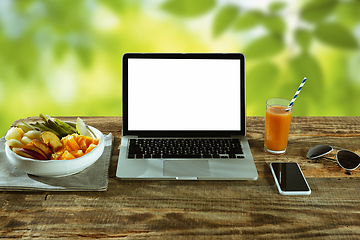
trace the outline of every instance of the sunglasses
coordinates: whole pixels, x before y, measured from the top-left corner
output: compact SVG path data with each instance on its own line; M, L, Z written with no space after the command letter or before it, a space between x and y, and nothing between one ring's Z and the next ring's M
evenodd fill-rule
M346 174L351 175L349 171L358 168L360 165L360 156L353 152L348 150L328 145L317 145L309 150L307 153L307 158L312 159L321 158L319 157L324 158L338 163L338 165L346 170ZM334 149L338 150L338 151L336 155L336 162L334 159L326 157L324 156L326 155L333 151Z

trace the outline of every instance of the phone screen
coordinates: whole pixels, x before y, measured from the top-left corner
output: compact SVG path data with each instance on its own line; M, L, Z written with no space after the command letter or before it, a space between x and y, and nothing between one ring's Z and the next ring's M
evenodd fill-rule
M280 163L270 163L272 173L273 173L276 183L279 189L280 193L285 194L310 194L310 189L304 177L298 164L294 162L286 162Z

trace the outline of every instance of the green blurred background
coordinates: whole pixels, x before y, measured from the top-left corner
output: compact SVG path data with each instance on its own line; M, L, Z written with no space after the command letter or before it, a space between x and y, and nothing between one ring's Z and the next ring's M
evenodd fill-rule
M307 1L233 0L144 0L140 1L126 0L0 0L0 132L3 136L13 121L42 113L57 116L121 116L121 58L124 52L243 52L247 59L247 114L251 116L264 116L265 102L270 97L281 97L291 99L304 76L309 78L295 104L294 116L360 116L360 110L360 58L360 0L311 0Z

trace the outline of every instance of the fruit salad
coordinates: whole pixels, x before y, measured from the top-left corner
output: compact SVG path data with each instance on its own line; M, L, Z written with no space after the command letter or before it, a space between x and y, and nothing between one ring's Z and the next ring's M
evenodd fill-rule
M19 123L17 127L10 128L5 137L6 143L13 152L21 156L39 160L68 160L78 158L90 152L98 145L100 141L85 124L82 119L78 118L75 126L69 123L62 122L61 120L40 114L40 116L44 122L42 123L37 122L31 124L24 122Z

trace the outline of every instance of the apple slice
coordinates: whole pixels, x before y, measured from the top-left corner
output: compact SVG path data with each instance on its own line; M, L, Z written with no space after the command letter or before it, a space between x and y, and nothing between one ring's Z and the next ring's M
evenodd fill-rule
M43 131L40 137L42 142L46 144L51 148L53 152L56 152L61 149L63 145L62 144L60 140L57 135L49 131Z
M44 155L37 152L29 149L19 148L20 149L16 149L15 152L17 154L24 157L29 158L40 160L47 160L45 156L44 158Z
M50 158L53 153L53 151L46 144L36 139L35 139L33 140L32 141L34 146L35 146L41 150L46 155L47 159L51 159Z
M33 141L23 147L23 149L34 151L38 153L44 157L40 158L40 160L47 159L48 159L45 153L33 143L35 142L33 139Z

